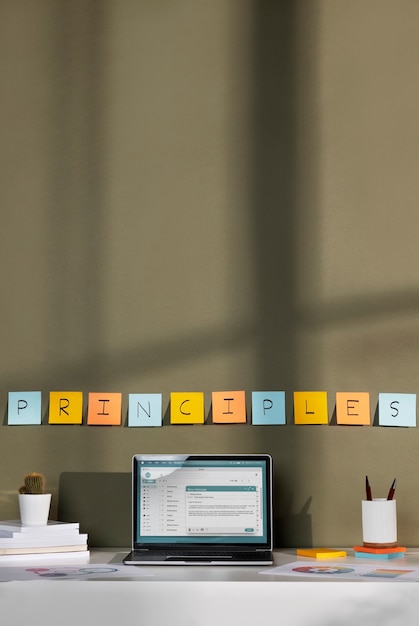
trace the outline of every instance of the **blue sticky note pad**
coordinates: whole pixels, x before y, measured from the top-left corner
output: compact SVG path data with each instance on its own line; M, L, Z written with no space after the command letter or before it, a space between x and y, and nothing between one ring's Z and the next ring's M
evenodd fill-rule
M129 394L128 399L128 427L145 427L150 426L157 427L162 426L162 394L158 393L150 394L141 393L137 394Z
M378 393L378 420L380 426L389 426L416 427L416 394L400 393Z
M267 392L259 391L252 391L252 425L277 425L286 424L285 391L271 391Z
M8 425L40 425L42 422L42 396L41 391L33 391L29 392L8 392Z
M384 553L380 554L372 553L360 552L356 551L355 553L355 557L360 558L374 559L386 560L396 558L402 558L406 557L404 552Z

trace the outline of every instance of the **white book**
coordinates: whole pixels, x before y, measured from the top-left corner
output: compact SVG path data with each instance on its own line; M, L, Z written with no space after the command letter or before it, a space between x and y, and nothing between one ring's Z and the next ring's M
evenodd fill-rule
M0 521L0 531L3 531L21 534L50 534L58 532L79 531L79 522L63 522L49 519L46 525L38 526L28 526L24 525L18 520L7 520L5 521Z
M46 547L68 545L76 545L87 544L88 538L87 534L83 533L65 534L60 533L55 536L34 536L28 535L9 537L0 537L0 548L23 547Z
M12 564L28 566L35 563L53 564L54 563L66 561L72 561L76 563L85 563L89 561L90 554L89 550L61 552L39 553L26 554L12 554L0 555L0 566L4 566L6 564Z

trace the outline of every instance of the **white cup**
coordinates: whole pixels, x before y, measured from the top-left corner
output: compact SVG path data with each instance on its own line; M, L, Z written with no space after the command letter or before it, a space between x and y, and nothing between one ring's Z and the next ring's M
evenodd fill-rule
M362 529L364 546L373 548L388 547L392 547L397 545L397 521L396 500L390 500L378 498L371 500L362 500Z

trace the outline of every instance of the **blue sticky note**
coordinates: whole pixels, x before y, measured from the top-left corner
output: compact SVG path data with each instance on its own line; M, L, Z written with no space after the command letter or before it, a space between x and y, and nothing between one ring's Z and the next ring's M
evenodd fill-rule
M29 391L25 392L8 392L8 425L40 425L42 421L42 396L41 391Z
M405 552L384 553L376 554L378 553L373 553L359 552L357 551L353 554L358 558L375 559L387 560L395 558L405 558Z
M416 394L402 393L378 393L378 421L380 426L389 426L416 427Z
M286 424L285 393L284 391L271 391L267 392L259 391L252 391L252 425L277 425Z
M151 394L141 393L136 394L129 394L128 399L128 426L131 427L162 426L162 394L158 393Z

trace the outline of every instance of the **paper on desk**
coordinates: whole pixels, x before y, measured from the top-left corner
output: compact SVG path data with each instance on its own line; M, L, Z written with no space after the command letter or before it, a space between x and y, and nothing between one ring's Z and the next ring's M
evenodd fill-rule
M285 576L290 577L310 577L319 579L366 580L378 582L392 581L403 582L419 582L419 568L415 567L409 567L399 563L391 565L367 564L360 564L328 562L319 563L311 561L297 561L261 571L260 574Z
M121 578L140 578L152 575L146 570L142 568L122 565L104 563L106 564L89 564L78 566L41 565L0 567L0 582L39 580L99 580Z

